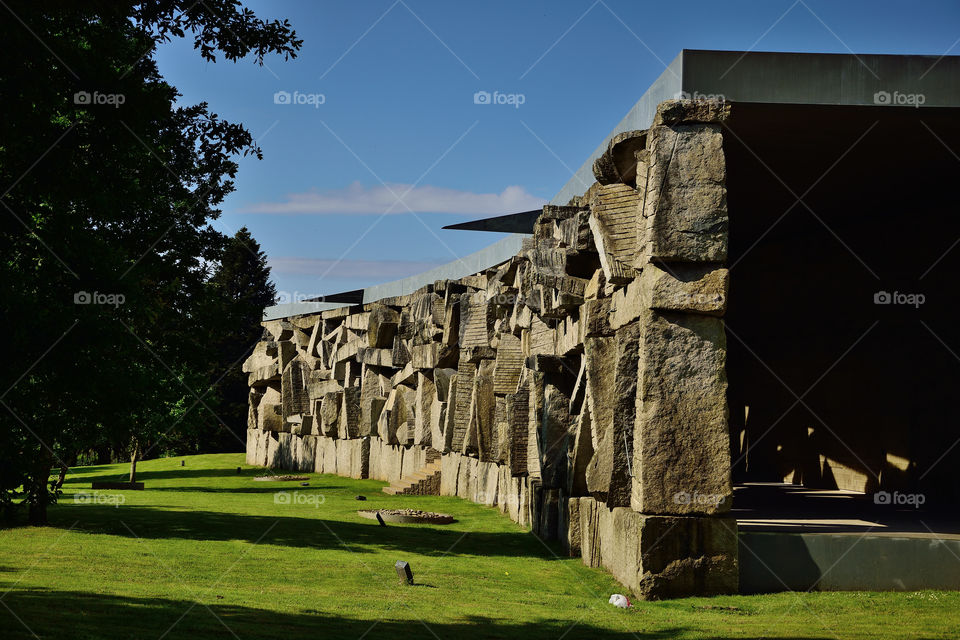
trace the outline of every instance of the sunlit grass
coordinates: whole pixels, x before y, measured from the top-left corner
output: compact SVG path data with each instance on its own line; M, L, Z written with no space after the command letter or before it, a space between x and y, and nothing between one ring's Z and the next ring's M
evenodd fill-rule
M147 461L138 466L146 491L90 492L92 480L123 480L126 464L72 469L59 505L50 510L51 527L0 529L0 637L91 639L166 638L442 638L761 638L949 638L960 629L960 595L951 592L778 594L640 602L628 611L607 605L609 594L624 591L606 572L585 567L579 559L562 557L560 546L543 543L494 509L449 497L388 496L379 490L385 483L309 473L309 484L253 481L263 470L242 465L242 454L223 454ZM446 526L394 525L383 527L356 514L357 508L417 507L454 515L458 521ZM401 587L393 566L400 559L412 564L416 585ZM277 491L289 491L289 503L275 501Z

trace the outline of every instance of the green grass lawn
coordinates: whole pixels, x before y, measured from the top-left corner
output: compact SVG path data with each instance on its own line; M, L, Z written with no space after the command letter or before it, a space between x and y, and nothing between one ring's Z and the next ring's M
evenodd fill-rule
M563 557L558 545L546 545L495 510L455 498L390 496L381 493L382 482L310 474L309 488L297 482L254 482L263 470L243 465L240 453L147 461L139 466L146 491L103 492L89 500L91 480L122 480L126 465L79 468L69 474L60 504L50 510L51 527L0 530L0 634L1 638L114 639L242 638L291 640L325 638L384 639L535 638L955 638L960 631L960 594L949 592L887 593L795 593L640 602L631 610L619 610L606 603L610 594L624 590L605 572L584 567L579 559ZM358 508L413 507L453 514L458 521L447 526L393 525L384 528L355 514ZM393 565L402 558L412 564L416 585L400 586ZM298 491L289 504L275 504L275 491Z

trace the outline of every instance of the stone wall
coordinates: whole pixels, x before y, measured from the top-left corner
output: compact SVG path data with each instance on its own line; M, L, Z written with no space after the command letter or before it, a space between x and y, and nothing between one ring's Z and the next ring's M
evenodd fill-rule
M429 449L441 453L440 492L496 507L543 538L559 540L588 565L604 567L637 595L647 598L737 592L736 523L724 517L732 498L726 392L724 314L727 289L726 171L721 123L730 114L728 105L672 100L661 105L651 129L618 134L594 166L597 183L566 206L545 206L532 235L512 260L456 281L439 281L407 296L264 323L266 334L244 366L251 384L247 460L251 464L395 482L425 466Z

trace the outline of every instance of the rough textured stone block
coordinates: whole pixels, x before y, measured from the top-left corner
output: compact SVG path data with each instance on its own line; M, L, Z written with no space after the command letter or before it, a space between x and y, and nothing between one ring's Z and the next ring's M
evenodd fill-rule
M655 126L648 131L648 146L650 157L642 225L639 231L641 247L636 265L640 266L651 260L701 262L723 262L727 255L728 217L726 195L726 168L719 125L713 124Z
M383 476L381 464L382 450L382 442L380 438L372 435L369 439L369 449L368 478L376 480L382 480Z
M447 405L442 424L442 445L435 444L434 447L443 453L449 452L453 450L453 439L456 428L456 409L459 404L459 376L456 374L450 377L447 396L448 400Z
M440 495L445 496L454 496L458 495L457 488L459 473L461 454L455 452L451 452L442 456L441 461L441 482Z
M248 429L247 432L245 442L245 464L250 465L258 464L256 453L260 431L259 429Z
M632 505L635 510L651 514L706 514L721 513L729 509L732 495L726 391L725 338L722 320L706 316L682 314L663 314L651 310L641 322L640 353L636 424L634 444Z
M361 408L360 403L361 391L359 387L349 387L344 389L342 396L342 405L339 418L338 434L340 438L344 439L357 438L360 434L360 428Z
M580 414L576 418L575 428L567 478L567 492L573 496L585 496L588 492L586 477L587 468L594 455L590 410L588 404L583 404Z
M521 337L521 347L522 353L526 356L541 354L544 355L555 355L556 351L556 332L538 317L534 316L531 321L529 329L523 330Z
M729 271L717 265L686 264L675 263L659 265L649 264L645 266L639 279L640 297L647 308L665 311L681 311L722 317L726 309L728 289ZM615 306L617 298L615 294L614 299Z
M317 440L318 436L312 435L305 435L300 438L302 444L302 448L299 452L297 470L310 473L316 471L315 464L317 444Z
M636 258L637 248L638 219L640 215L640 194L630 186L622 184L610 184L596 189L591 204L591 212L589 223L605 278L609 283L624 284L632 280L637 274L633 266Z
M474 476L476 467L476 459L461 455L458 469L457 490L457 496L461 498L468 499L471 494L471 483L474 488L476 483Z
M401 315L396 310L381 304L373 304L368 317L367 340L369 347L381 349L392 347L397 331Z
M738 585L736 522L724 518L647 516L623 507L611 509L591 498L579 498L570 511L578 510L580 548L584 564L607 569L622 583L641 598L652 599L736 593Z
M446 423L446 418L448 403L439 400L435 398L430 409L430 422L429 426L430 432L430 437L429 442L431 447L442 452L444 449L444 430Z
M591 430L593 455L585 471L587 491L605 499L613 474L614 449L617 445L613 431L613 409L615 405L614 390L614 373L616 369L616 340L610 336L600 338L587 338L585 348L587 383L586 405L590 413L592 426Z
M503 395L516 392L518 382L523 365L523 356L520 339L511 334L504 334L501 338L496 354L496 366L494 372L494 394Z
M553 488L544 488L537 516L538 526L538 535L545 540L554 540L558 539L558 528L560 520L560 496L559 489Z
M652 126L701 123L722 123L730 117L732 106L729 102L698 100L667 100L659 103Z
M333 437L337 435L337 431L339 427L339 422L340 412L342 408L342 391L326 393L323 397L319 411L319 427L322 435Z
M402 467L404 448L399 446L393 445L381 440L379 464L378 467L380 480L391 482L399 481L402 475Z
M380 415L386 403L386 398L381 396L373 396L361 399L361 413L359 431L359 435L363 436L378 435L377 425L379 420Z
M354 441L346 440L335 440L337 474L346 477L355 477L356 475L353 465L353 447Z
M560 487L565 481L568 459L570 420L569 408L570 398L554 385L547 383L544 387L544 403L540 426L541 458L541 477L545 486L552 487Z
M458 370L456 385L456 391L454 421L450 444L453 450L461 452L464 446L464 442L470 422L471 399L473 394L474 380L477 370L477 365L461 359Z
M522 383L528 388L528 405L526 449L526 470L529 477L539 479L541 475L541 462L542 458L541 441L539 433L543 418L544 400L544 374L530 369L525 369Z
M651 265L646 265L640 277L633 281L625 287L617 289L613 294L610 300L609 326L615 330L632 322L639 318L644 312L650 308L650 286L645 287L644 275L650 269L657 269Z
M349 471L345 473L339 470L340 466L340 456L338 456L337 465L339 475L344 475L358 479L370 477L370 438L359 438L352 440L341 440L338 444L338 450L343 451L342 457L350 459L346 464Z
M506 486L507 513L511 520L518 523L521 523L520 514L521 490L521 485L524 479L516 477L508 476L506 484L500 486Z
M498 494L496 503L501 513L505 514L509 512L510 491L510 485L512 478L508 466L501 464L497 464L497 471L498 474L497 487Z
M324 444L325 436L317 436L314 448L314 469L315 473L331 473L324 469Z
M607 336L612 335L613 330L610 324L611 298L596 299L586 300L581 307L580 315L583 335L585 344L587 338Z
M481 461L489 461L495 457L497 444L494 438L496 432L494 421L496 402L494 394L493 367L493 360L487 360L481 365L474 381L474 389L471 397L469 435L464 444L464 453L475 454Z
M566 502L567 516L566 539L565 546L570 556L576 557L581 555L581 529L580 498L568 498Z
M337 441L333 438L322 437L317 446L321 448L323 453L322 460L323 473L331 474L335 474L339 473L338 466Z
M414 368L421 369L432 369L438 366L440 346L437 342L424 345L415 345L411 347L411 364Z
M525 477L517 478L519 489L517 507L517 516L514 520L522 526L530 527L529 500L529 479Z
M505 397L506 405L505 409L511 446L508 453L509 457L508 463L514 476L527 473L527 464L529 408L529 389L521 387L516 394L510 394Z
M639 531L639 544L641 555L639 578L635 592L642 597L649 599L675 598L697 595L737 594L739 581L736 521L727 518L639 516L641 524Z
M252 371L248 377L248 384L253 387L263 386L270 382L276 382L280 380L280 371L278 363L273 363L259 368Z
M594 534L596 540L591 540L595 544L599 542L600 559L599 564L609 570L615 578L635 592L638 591L640 576L643 571L641 564L641 544L640 535L643 523L643 516L628 508L620 507L611 510L601 504L596 504L597 513L596 522L597 530Z
M410 447L404 449L404 451L401 468L401 477L409 476L420 470L426 463L425 450L419 447Z
M479 347L490 347L494 318L490 304L486 304L484 293L478 293L471 296L462 296L460 300L460 348Z
M611 137L606 151L595 160L593 167L594 176L600 185L607 185L616 183L637 184L637 166L636 153L644 149L646 142L646 130L632 130L619 133Z
M477 494L473 500L479 503L489 506L497 505L500 474L498 465L491 462L480 462L478 468L478 472Z
M431 378L419 372L416 380L415 403L416 409L414 421L414 434L413 441L415 445L424 447L432 446L433 431L431 425L433 420L432 413L437 393L436 386Z
M284 420L291 416L309 412L309 396L307 392L307 381L309 377L309 371L303 361L298 359L290 362L283 371L282 378L282 388L281 393L283 414Z

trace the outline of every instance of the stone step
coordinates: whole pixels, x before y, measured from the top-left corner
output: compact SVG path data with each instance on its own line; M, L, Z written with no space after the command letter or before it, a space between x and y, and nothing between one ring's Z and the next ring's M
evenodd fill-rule
M439 486L438 477L441 472L440 460L426 463L421 469L402 477L387 487L383 487L383 492L390 495L400 495L417 494L428 491L432 493L430 484L436 478L435 486Z
M391 485L383 488L382 491L387 494L393 495L402 494L405 489L400 487Z

